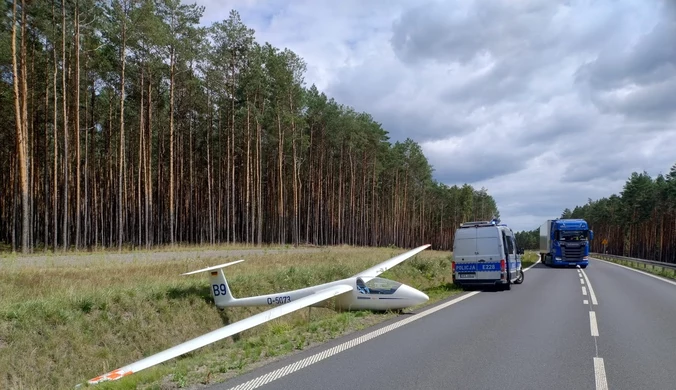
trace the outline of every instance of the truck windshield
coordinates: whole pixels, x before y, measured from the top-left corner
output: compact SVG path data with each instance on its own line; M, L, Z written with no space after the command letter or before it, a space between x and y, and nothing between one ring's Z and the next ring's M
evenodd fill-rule
M588 236L588 232L586 231L581 230L577 230L575 231L559 231L558 234L558 239L562 241L574 241L587 240Z

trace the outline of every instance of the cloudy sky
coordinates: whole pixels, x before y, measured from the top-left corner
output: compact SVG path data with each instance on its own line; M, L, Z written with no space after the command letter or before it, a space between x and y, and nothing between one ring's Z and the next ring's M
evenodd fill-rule
M667 173L676 160L676 13L669 0L455 0L451 1L399 0L196 0L206 8L203 24L225 19L232 8L239 10L245 24L256 31L257 40L293 50L307 61L306 80L340 102L369 113L388 130L392 141L412 138L422 146L435 171L436 180L449 184L470 183L477 188L486 187L498 204L503 221L516 230L537 228L545 219L559 216L562 210L621 191L630 172Z

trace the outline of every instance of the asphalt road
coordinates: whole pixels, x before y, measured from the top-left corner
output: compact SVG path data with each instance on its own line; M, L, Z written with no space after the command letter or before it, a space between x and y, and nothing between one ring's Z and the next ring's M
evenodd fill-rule
M526 273L523 285L514 285L510 291L492 291L470 292L417 314L407 315L275 362L211 388L218 389L388 389L676 389L676 286L599 260L594 260L586 270L548 268L538 263Z

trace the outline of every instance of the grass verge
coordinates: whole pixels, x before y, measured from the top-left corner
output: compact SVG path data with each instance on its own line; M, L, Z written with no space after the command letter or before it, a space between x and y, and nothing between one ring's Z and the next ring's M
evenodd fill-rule
M602 255L595 254L594 257L602 260L615 263L646 272L669 279L676 280L676 270L662 267L650 264L641 263L632 261L622 260Z
M524 269L534 264L538 261L538 256L537 252L528 251L524 251L526 252L522 255L522 269Z
M214 308L206 275L179 276L184 272L238 259L225 257L197 258L153 263L81 262L70 267L56 266L4 266L0 280L0 389L72 388L76 384L264 310L266 308L231 308L222 312ZM107 389L151 389L180 388L223 381L272 360L393 317L395 313L350 312L338 313L329 308L304 309L118 381L105 383L96 387ZM299 288L347 277L403 252L398 248L322 248L320 253L274 253L245 255L246 261L227 269L228 280L234 296L248 296ZM451 256L449 252L426 250L383 274L384 277L400 281L426 292L431 303L460 292L451 283Z

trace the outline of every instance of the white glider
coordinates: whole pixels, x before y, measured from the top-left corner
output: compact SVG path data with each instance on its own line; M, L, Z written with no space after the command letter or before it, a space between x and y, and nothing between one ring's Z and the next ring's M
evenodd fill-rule
M321 306L323 302L331 298L336 297L335 305L337 310L398 310L425 302L429 299L427 295L417 289L398 282L378 277L382 273L431 246L427 244L397 256L348 278L311 287L274 294L242 298L233 297L222 269L245 260L240 260L181 274L188 275L204 272L210 272L211 294L217 307L221 308L237 306L277 306L273 308L208 333L143 359L89 380L89 384L118 379L184 354L274 319L306 307Z

